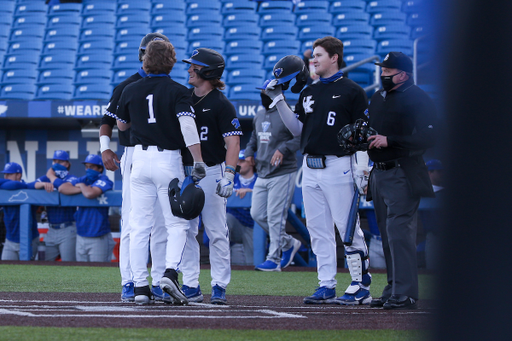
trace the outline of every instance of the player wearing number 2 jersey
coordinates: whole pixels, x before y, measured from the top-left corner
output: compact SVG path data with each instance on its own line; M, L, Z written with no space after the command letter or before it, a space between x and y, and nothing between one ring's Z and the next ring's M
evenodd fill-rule
M177 83L170 78L169 74L176 61L174 48L170 43L162 41L153 41L147 46L143 64L147 77L126 86L121 96L116 113L119 130L125 130L131 126L131 141L134 145L132 171L130 179L131 187L131 200L130 225L131 229L130 248L130 261L134 278L135 290L135 303L142 304L154 303L153 296L149 288L147 267L149 235L155 212L154 205L160 205L165 221L165 226L168 234L166 256L166 271L160 282L161 288L174 298L174 302L180 304L188 303L179 286L177 272L181 262L186 240L186 233L189 227L188 221L173 215L169 204L168 185L176 177L182 182L184 178L181 149L188 147L194 159L193 177L201 180L205 172L190 96L187 88Z

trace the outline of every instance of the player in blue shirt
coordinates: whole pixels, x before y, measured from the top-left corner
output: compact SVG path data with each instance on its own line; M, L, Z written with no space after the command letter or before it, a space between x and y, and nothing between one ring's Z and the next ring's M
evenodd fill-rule
M76 207L47 206L46 209L48 216L49 228L44 240L46 245L45 260L50 261L54 261L60 253L61 261L76 261L76 225L74 215L76 211ZM52 166L45 175L36 180L35 189L44 189L48 192L52 192L59 189L62 184L67 182L70 183L78 179L69 173L71 165L69 158L69 154L63 150L55 150L53 157L53 162Z
M77 231L76 257L77 261L86 262L108 262L111 256L113 248L115 244L112 238L108 216L109 207L79 207L74 216L76 221ZM86 198L91 199L97 198L105 192L113 188L113 183L107 176L103 174L104 166L100 155L91 154L86 157L84 162L86 170L86 175L72 181L62 184L59 188L59 192L65 194L70 195L82 193Z
M14 206L4 206L4 221L6 228L6 237L1 257L1 260L19 260L20 242L20 208L18 204ZM30 188L34 190L34 182L27 184L22 180L22 169L20 165L14 162L10 162L5 165L4 170L0 173L4 173L4 179L0 179L0 189L13 190ZM37 253L37 248L39 241L39 233L37 227L37 223L35 219L37 207L33 206L32 209L32 224L31 224L33 240L32 241L32 260Z

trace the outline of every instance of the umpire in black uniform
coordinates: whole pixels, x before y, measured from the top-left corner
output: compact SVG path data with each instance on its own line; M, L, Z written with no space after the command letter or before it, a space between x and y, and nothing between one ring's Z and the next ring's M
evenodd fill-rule
M434 197L432 187L422 155L426 149L432 147L435 141L436 111L433 101L425 92L414 84L412 73L413 69L411 59L401 52L390 52L381 63L375 63L382 67L381 79L383 88L373 95L368 109L370 126L379 133L370 137L369 156L374 163L370 178L368 199L373 200L378 226L381 232L387 271L387 285L384 289L381 297L372 300L371 306L387 309L414 309L419 297L416 252L417 212L421 197Z

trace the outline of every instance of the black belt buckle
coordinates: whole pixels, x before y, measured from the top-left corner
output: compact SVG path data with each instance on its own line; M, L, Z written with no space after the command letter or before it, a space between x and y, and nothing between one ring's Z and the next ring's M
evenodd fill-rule
M395 160L396 161L383 162L379 162L375 163L376 168L380 170L389 170L400 166L400 164Z
M326 168L325 162L326 158L324 155L307 155L306 159L306 163L308 167L308 168L315 169L322 169Z

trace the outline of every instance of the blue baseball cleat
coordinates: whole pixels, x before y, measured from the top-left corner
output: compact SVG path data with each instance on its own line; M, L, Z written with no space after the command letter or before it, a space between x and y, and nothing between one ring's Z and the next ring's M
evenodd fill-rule
M304 303L307 304L329 304L334 303L334 299L336 298L336 292L335 288L328 288L324 286L318 287L314 294L308 297L304 298Z
M281 267L280 264L278 264L272 261L268 260L265 261L265 262L255 267L255 270L262 271L268 271L266 272L274 271L279 272L281 271Z
M218 285L214 285L216 286L212 287L211 304L223 305L227 305L227 300L225 294L226 290Z
M122 288L121 301L124 302L133 302L135 298L134 289L134 283L132 282L131 282L124 284Z
M194 302L198 303L203 302L204 298L199 285L196 288L183 285L182 290L189 302Z
M281 269L283 269L289 266L292 262L295 255L302 245L300 241L294 239L292 247L282 253L282 258L280 264Z

